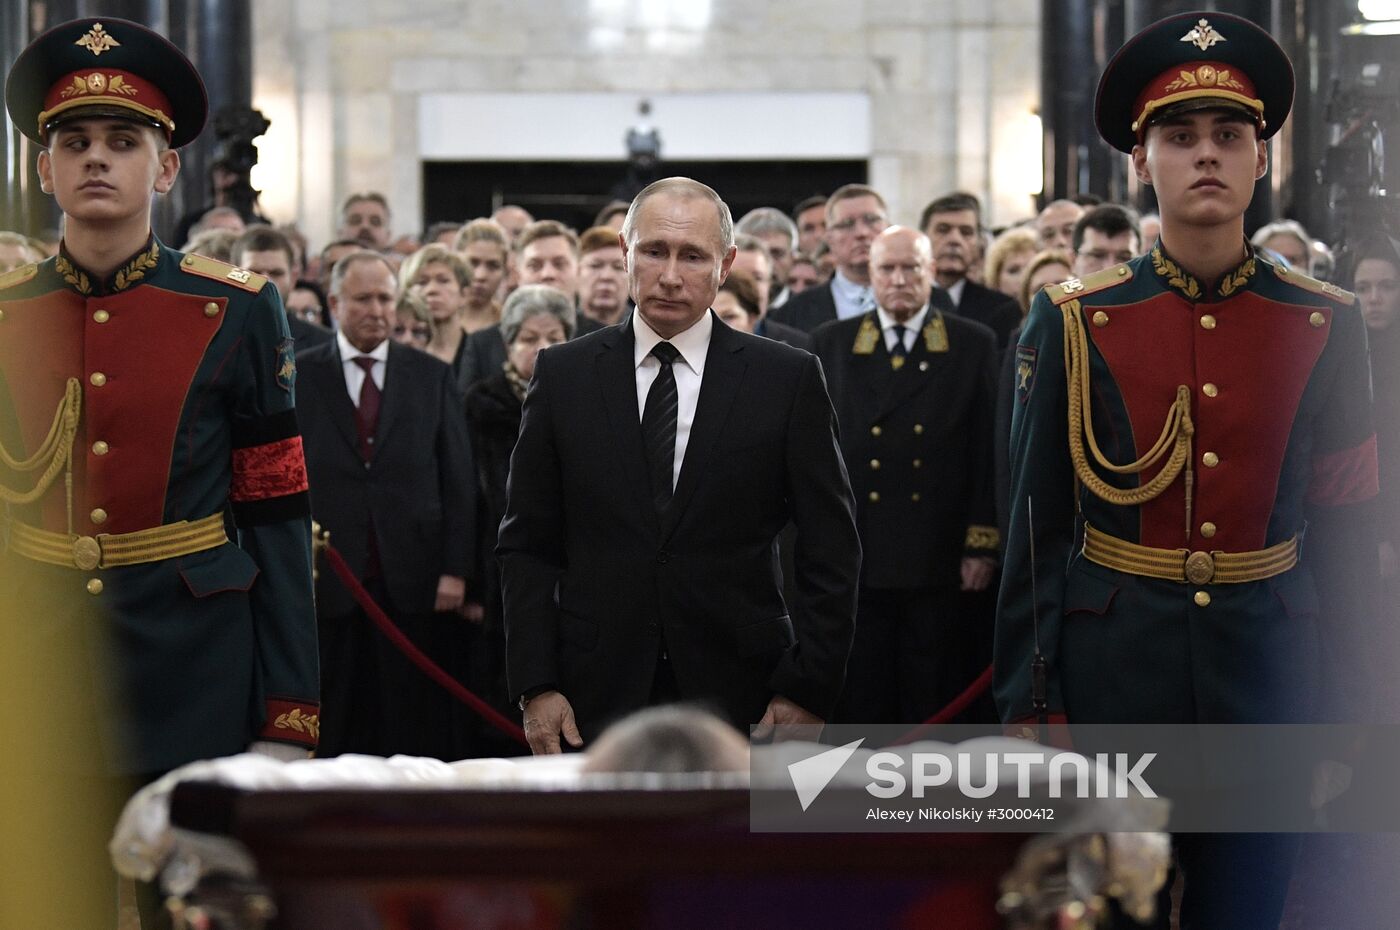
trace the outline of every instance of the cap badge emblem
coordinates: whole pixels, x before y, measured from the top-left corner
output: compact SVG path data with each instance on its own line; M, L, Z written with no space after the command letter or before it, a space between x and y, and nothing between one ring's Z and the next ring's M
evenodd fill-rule
M1206 19L1202 18L1187 34L1181 37L1180 41L1193 44L1203 52L1219 42L1226 41L1225 37L1218 32Z
M104 52L114 47L121 46L118 41L105 31L102 23L95 23L91 29L73 44L86 48L96 56L100 56Z

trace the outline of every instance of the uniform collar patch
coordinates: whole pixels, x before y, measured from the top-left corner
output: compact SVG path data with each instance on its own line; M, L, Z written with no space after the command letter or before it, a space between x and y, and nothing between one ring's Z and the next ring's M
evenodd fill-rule
M109 280L96 280L69 256L64 246L60 244L60 251L55 260L55 270L69 287L83 296L118 293L134 286L143 280L158 266L160 257L160 246L152 234L145 246L117 269Z
M1209 293L1197 279L1171 259L1158 241L1150 253L1153 268L1169 289L1174 290L1187 300L1198 302L1208 299ZM1257 261L1253 248L1246 242L1246 255L1242 263L1222 277L1216 286L1215 293L1222 297L1228 297L1245 287L1257 272Z

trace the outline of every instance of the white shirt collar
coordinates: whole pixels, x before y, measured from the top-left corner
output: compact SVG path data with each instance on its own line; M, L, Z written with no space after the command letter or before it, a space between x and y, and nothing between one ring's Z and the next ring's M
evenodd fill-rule
M373 351L366 353L361 351L353 346L346 337L343 331L337 329L336 336L339 352L343 363L350 363L359 356L366 355L373 358L377 362L386 363L389 350L389 339L384 339Z
M962 296L967 280L966 278L962 278L945 289L951 299L954 306L960 306Z
M928 312L928 302L903 324L908 331L918 332L922 329L924 320ZM882 332L888 332L896 323L895 319L882 307L877 306L876 311Z
M851 280L838 268L833 278L833 288L853 301L857 301L870 289L868 285L861 285Z
M713 329L713 314L708 309L698 320L687 329L665 341L649 326L641 312L637 311L632 314L635 336L634 367L640 367L658 343L667 341L679 351L680 357L697 376L703 376L703 369Z

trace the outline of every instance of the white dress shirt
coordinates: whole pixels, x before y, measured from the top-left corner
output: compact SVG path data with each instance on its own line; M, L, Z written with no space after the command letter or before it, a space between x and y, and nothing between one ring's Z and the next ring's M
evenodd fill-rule
M659 342L667 341L681 353L672 367L678 395L677 426L673 471L673 489L680 474L689 435L696 412L704 368L713 329L712 313L708 311L689 328L668 340L664 340L648 324L640 312L632 313L635 335L634 361L635 365L639 421L644 411L647 394L660 369L660 362L649 353Z
M389 343L387 339L383 341L371 352L365 353L351 345L343 332L337 331L336 336L347 390L353 405L358 408L365 373L363 368L353 360L366 354L376 360L371 370L376 386L383 391L385 381Z
M962 278L944 290L949 296L954 307L960 307L961 300L967 280L966 278Z
M839 268L835 273L830 285L837 313L838 319L846 319L861 315L874 307L875 302L872 288L858 284L847 278Z
M906 353L912 351L916 340L923 327L928 310L928 303L905 322L904 345ZM897 335L894 330L897 321L883 307L877 307L877 315L885 341L886 348L893 355Z

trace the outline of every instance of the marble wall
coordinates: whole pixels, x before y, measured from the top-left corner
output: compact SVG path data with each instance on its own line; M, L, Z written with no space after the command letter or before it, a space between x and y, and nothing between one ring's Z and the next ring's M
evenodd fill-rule
M371 189L387 192L396 209L395 231L415 232L422 214L421 163L427 134L419 119L426 99L456 100L466 106L487 94L622 96L719 94L857 94L867 98L868 124L852 131L869 160L871 182L889 198L894 220L913 223L927 199L959 187L983 196L993 223L1029 216L1040 177L1038 0L635 0L254 0L254 101L275 124L259 144L262 162L255 177L267 213L280 221L296 218L317 245L333 234L335 206L348 192ZM792 127L793 155L800 155L843 127L805 119ZM659 111L656 123L666 139L669 127Z

